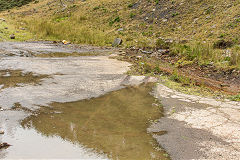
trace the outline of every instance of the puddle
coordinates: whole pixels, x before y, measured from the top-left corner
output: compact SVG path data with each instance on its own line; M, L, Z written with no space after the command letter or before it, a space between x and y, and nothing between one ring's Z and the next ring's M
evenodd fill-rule
M56 148L57 153L52 149L46 153L44 149L40 157L49 158L62 158L58 156L62 152L70 157L72 152L66 153L64 145L53 140L55 137L60 138L63 143L70 143L73 145L81 145L85 148L92 149L96 152L106 156L111 159L138 159L167 159L165 153L156 142L153 138L152 135L147 133L147 129L153 120L159 119L162 115L161 108L155 103L157 103L154 97L149 94L153 87L149 85L143 85L139 87L129 87L118 91L112 92L106 95L96 98L74 102L62 103L54 103L50 105L53 107L41 107L37 115L33 115L23 120L21 124L25 131L37 133L43 137L46 147ZM18 153L24 154L24 152L19 152L22 148L27 147L26 151L30 153L35 153L36 149L41 150L43 146L41 140L35 140L30 133L24 138L21 133L18 139L22 139L22 144L17 146L12 142L15 147L11 147L5 151L9 152L5 155L12 155L12 157ZM18 158L30 158L18 155ZM83 158L80 153L77 158ZM36 158L37 154L33 157L29 156L32 158Z
M42 81L40 80L49 76L46 75L34 75L34 74L30 72L24 73L20 70L0 70L0 89L4 89L5 88L21 86L23 84L33 84L35 85L40 83Z
M59 52L52 52L54 53L50 52L52 53L44 53L34 54L35 57L47 58L54 57L71 57L69 56L73 57L86 56L97 56L104 55L108 55L111 53L103 52L75 52L71 53Z
M0 159L46 159L44 158L51 159L65 159L72 158L76 159L80 157L82 158L80 159L107 159L106 155L102 154L99 154L78 144L74 144L68 141L62 140L61 137L55 136L44 136L40 134L33 129L24 129L20 127L19 127L15 129L15 133L14 135L3 138L3 140L8 142L8 143L13 145L5 149L0 149Z

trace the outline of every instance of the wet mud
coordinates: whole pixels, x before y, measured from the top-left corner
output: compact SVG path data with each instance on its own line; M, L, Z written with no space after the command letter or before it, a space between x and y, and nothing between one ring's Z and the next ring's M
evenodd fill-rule
M45 75L34 75L34 74L30 72L26 72L26 73L20 70L0 70L0 89L2 89L7 88L20 86L25 84L38 85L41 81L43 78L47 78L49 76Z

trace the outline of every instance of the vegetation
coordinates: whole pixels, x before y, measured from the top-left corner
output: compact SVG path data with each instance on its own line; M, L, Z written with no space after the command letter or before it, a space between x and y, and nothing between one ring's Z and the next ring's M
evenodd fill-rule
M174 88L173 89L186 94L200 95L202 96L211 97L224 98L225 96L222 92L214 90L212 90L196 82L188 77L182 75L178 73L177 69L174 70L174 66L168 65L170 64L160 63L158 60L154 59L145 58L141 58L133 62L133 65L131 69L128 73L128 74L133 75L131 74L137 75L156 76L160 79L161 83L162 83L170 88ZM166 68L173 69L173 73L169 75L160 68ZM229 99L233 100L236 100L235 96L234 96Z
M73 43L80 43L104 46L110 46L115 37L119 37L123 39L123 46L127 47L152 48L166 49L170 48L171 54L180 55L184 61L196 61L200 64L214 63L218 67L226 67L230 66L239 67L240 52L239 47L240 41L239 37L240 21L240 2L228 0L224 1L207 0L197 1L193 0L186 2L180 0L170 1L162 1L150 0L146 1L128 0L107 0L74 1L74 3L66 0L57 1L49 0L42 1L31 3L30 6L26 6L11 11L7 16L14 22L17 27L24 27L37 36L37 39L54 40L62 40L64 39ZM174 41L174 45L170 45L165 39L170 39ZM183 39L187 44L180 43ZM119 33L118 28L124 28ZM17 1L20 3L30 1ZM148 16L150 12L153 16Z
M240 101L240 94L238 95L232 96L230 99L234 101Z
M80 16L75 16L70 18L70 22L73 18L74 19L73 23L66 23L65 19L63 20L59 18L56 19L52 21L40 20L32 20L24 21L29 25L28 29L30 29L32 33L37 34L39 38L51 40L61 40L65 39L72 42L72 43L91 44L98 45L102 46L107 44L111 44L111 36L107 36L102 30L94 29L91 28L86 26L78 25L83 21L85 21L85 18ZM33 24L35 25L30 25Z
M14 7L19 7L23 5L27 4L33 0L0 0L0 11L7 10L5 9L10 9Z
M24 29L26 28L19 28L13 25L11 25L8 23L3 21L1 22L0 20L0 41L5 41L7 39L9 41L23 41L32 39L35 37L30 33L28 33L30 32ZM11 38L10 40L10 36L11 34L15 34L16 38L17 39L12 40Z

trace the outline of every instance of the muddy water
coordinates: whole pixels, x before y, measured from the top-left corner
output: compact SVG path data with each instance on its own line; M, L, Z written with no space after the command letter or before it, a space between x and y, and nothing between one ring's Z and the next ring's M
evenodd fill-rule
M130 76L123 74L128 71L130 64L126 62L118 61L114 59L109 59L108 56L92 56L97 49L85 48L78 49L42 43L0 43L0 48L4 48L4 53L1 55L0 70L3 70L0 77L1 81L0 88L0 130L6 132L0 138L0 143L6 142L12 145L8 148L0 149L0 159L21 159L48 159L52 158L59 159L67 159L71 158L88 159L165 159L165 153L147 131L152 121L161 117L161 110L154 98L148 93L153 89L149 86L131 87L117 91L127 85L137 85L151 80L143 76ZM86 53L84 57L72 52ZM107 50L100 49L104 54L108 55ZM49 77L41 77L41 75L49 75ZM68 53L73 53L70 58Z
M69 142L73 145L81 145L88 149L92 149L98 153L102 153L111 159L162 159L166 159L164 152L160 148L150 134L147 133L147 129L152 121L160 117L161 117L161 107L159 107L158 102L148 93L152 90L152 86L142 86L138 87L130 87L104 95L98 98L74 102L62 103L55 103L51 104L51 107L43 107L39 110L37 115L33 115L27 118L22 121L22 127L31 132L35 132L40 133L43 138L41 139L52 139L48 142L51 142L50 146L54 147L61 152L63 150L64 152L64 145ZM34 144L34 147L28 147L28 152L32 153L36 152L36 148L41 147L41 142ZM43 158L56 157L59 153L50 152ZM53 141L56 137L60 138L63 144L59 143L59 141ZM8 155L13 155L16 153L13 149ZM18 150L21 146L15 149ZM32 137L30 133L30 140ZM46 146L49 144L47 141ZM62 146L63 148L59 150ZM77 158L82 158L81 156Z
M16 87L22 84L30 84L34 85L39 83L41 80L42 79L48 77L47 75L34 75L33 73L29 72L25 73L20 70L0 70L0 89L2 89L12 87Z
M32 56L37 57L47 58L52 57L66 57L70 56L72 57L87 56L99 56L108 55L111 53L105 52L85 52L81 53L75 52L71 53L59 52L55 52L51 53L41 53L35 54Z

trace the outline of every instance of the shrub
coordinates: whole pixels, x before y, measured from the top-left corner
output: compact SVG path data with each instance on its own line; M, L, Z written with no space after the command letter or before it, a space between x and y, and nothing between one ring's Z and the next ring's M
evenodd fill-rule
M21 7L23 5L27 4L32 1L34 0L0 0L0 11L1 11L13 8L14 7Z
M119 22L120 22L120 17L118 15L117 17L111 20L110 20L109 24L111 27L114 23Z
M161 49L169 49L170 45L170 43L163 40L164 39L159 38L158 40L157 38L156 44L156 48Z
M214 48L221 49L225 49L230 47L234 44L232 42L223 40L223 39L216 41L213 45Z
M234 96L233 95L230 99L234 101L240 101L240 94Z

